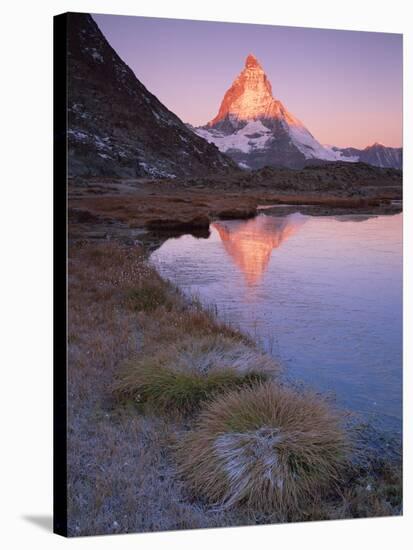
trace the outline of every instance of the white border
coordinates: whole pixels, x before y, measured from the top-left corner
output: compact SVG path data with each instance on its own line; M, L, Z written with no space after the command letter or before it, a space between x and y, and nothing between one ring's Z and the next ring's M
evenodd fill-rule
M9 1L3 4L0 21L1 83L1 215L2 261L1 310L1 445L2 449L0 515L2 526L0 537L4 548L57 548L73 543L78 548L129 548L138 545L144 549L173 544L182 549L221 547L234 544L241 548L262 547L335 549L361 548L407 548L408 523L412 519L411 477L409 465L412 455L411 404L406 394L413 384L408 366L413 354L407 332L411 325L411 293L406 282L412 279L411 237L412 165L409 156L412 152L411 128L405 127L404 145L405 231L405 485L405 518L360 520L198 531L88 538L70 542L54 535L26 517L46 518L51 515L52 421L52 295L52 15L66 11L76 11L215 20L404 33L405 71L405 121L413 121L410 99L413 91L411 64L412 29L406 0L348 0L337 2L325 0L275 2L256 0L252 2L213 0L198 2L187 0L152 0L146 3L123 0L43 0L39 2Z

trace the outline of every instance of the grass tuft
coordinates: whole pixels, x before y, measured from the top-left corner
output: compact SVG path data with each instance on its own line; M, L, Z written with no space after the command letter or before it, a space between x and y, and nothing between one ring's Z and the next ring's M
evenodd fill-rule
M139 403L150 403L163 410L173 408L183 412L189 412L202 402L221 392L254 384L274 376L277 370L276 364L266 355L239 342L223 336L212 335L201 337L187 337L180 343L170 343L159 345L157 351L127 362L123 365L114 388L115 395L120 399L132 399Z
M310 505L319 494L338 480L340 471L346 462L349 446L340 422L340 417L318 396L307 394L302 395L279 387L271 381L222 395L208 405L201 413L196 429L186 435L178 445L177 453L181 474L197 495L205 498L215 505L228 508L243 504L252 509L258 509L268 513L276 512L286 516Z

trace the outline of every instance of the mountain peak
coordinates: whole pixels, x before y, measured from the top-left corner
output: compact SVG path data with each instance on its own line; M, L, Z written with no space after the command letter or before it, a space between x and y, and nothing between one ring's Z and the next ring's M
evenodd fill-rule
M196 133L214 144L223 152L227 154L243 168L259 169L266 165L299 168L305 166L308 161L342 161L353 162L362 161L380 166L390 166L401 167L402 157L401 149L387 148L377 142L362 151L353 148L345 149L329 146L323 146L309 131L300 120L290 113L280 100L273 96L271 84L262 66L254 54L250 53L245 60L245 65L223 97L218 113L213 119L204 126L196 129Z
M255 56L250 53L245 60L245 66L235 79L230 87L225 94L220 106L217 116L207 124L207 127L213 127L224 124L226 125L230 124L233 129L252 120L268 119L284 121L288 124L296 126L302 126L300 122L287 111L280 101L273 97L271 84L263 68Z
M245 63L245 68L262 68L258 60L254 55L250 53L247 57Z
M336 160L339 155L334 151L323 147L306 128L301 121L288 111L281 101L273 96L271 84L263 68L255 56L250 53L245 60L245 65L223 97L218 113L206 126L198 130L198 134L217 145L220 150L226 152L243 167L260 168L266 164L294 166L303 166L308 159L315 159L331 161Z

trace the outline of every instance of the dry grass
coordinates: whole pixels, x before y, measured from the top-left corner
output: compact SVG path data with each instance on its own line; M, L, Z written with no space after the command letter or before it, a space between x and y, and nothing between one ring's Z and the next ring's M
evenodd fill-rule
M252 505L227 509L211 507L206 501L192 497L178 474L174 447L184 430L191 427L192 419L153 414L150 408L140 411L135 407L120 406L112 399L113 380L120 380L125 364L160 355L159 342L187 367L193 363L201 371L218 369L218 358L225 356L238 374L263 360L253 341L232 327L218 320L213 310L204 311L196 301L186 302L178 291L161 279L149 265L138 247L125 247L109 242L94 244L82 242L69 249L68 416L68 502L70 535L84 535L243 525L310 519L322 519L397 514L401 512L401 479L397 469L390 465L372 462L360 469L346 468L338 487L308 503L307 508L288 515L278 512L264 513ZM210 350L202 361L204 345ZM243 416L238 415L238 421L246 422ZM176 342L186 342L181 348ZM302 421L309 425L309 417Z
M355 475L343 490L341 506L337 507L339 513L337 518L357 518L380 517L402 514L402 470L401 463L390 463L385 460L379 461L371 469L362 476L356 470Z
M241 504L268 512L288 513L297 511L308 506L320 492L336 482L348 454L349 446L338 415L317 396L308 394L301 395L271 383L266 383L254 387L226 394L209 404L201 414L197 428L188 434L178 446L178 457L182 475L197 494L201 495L217 506L230 507Z
M214 334L208 336L186 337L179 342L158 343L158 349L153 353L145 354L126 362L121 370L113 391L120 400L131 399L139 403L149 403L156 406L157 411L165 411L175 409L181 412L190 412L202 402L230 389L251 385L274 376L277 371L277 365L266 355L240 341L220 335Z
M193 335L198 330L206 330L209 335L220 332L219 324L214 327L212 311L203 315L197 303L191 306L182 302L177 292L163 281L147 263L139 248L127 248L108 242L93 244L82 242L69 249L68 412L68 530L70 536L166 530L253 524L254 516L216 512L186 498L184 488L177 475L172 448L176 430L183 428L158 415L140 414L126 407L118 407L112 400L111 389L118 370L125 361L156 348L157 335L163 335L164 340L177 338L190 325ZM130 292L148 286L158 285L164 289L170 306L136 307L136 300L130 301ZM221 329L237 341L243 341L243 336L223 324Z
M108 228L112 223L125 224L131 228L152 228L155 232L175 229L178 233L187 233L196 230L207 234L209 220L220 218L247 218L255 214L257 205L278 203L302 205L309 204L317 205L334 210L338 208L347 209L348 213L374 209L380 212L379 204L382 199L401 199L401 175L371 167L326 166L302 170L264 169L256 173L242 172L234 177L200 178L184 181L178 178L173 182L157 181L132 181L92 179L85 180L83 186L69 185L70 227L76 233L82 233L82 226L91 224Z

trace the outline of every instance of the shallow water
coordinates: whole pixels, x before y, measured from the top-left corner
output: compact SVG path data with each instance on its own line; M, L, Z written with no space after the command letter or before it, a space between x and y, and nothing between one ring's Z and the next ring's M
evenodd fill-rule
M266 349L280 361L288 378L304 383L317 391L333 392L339 405L352 411L381 428L396 433L401 432L402 370L402 214L369 218L358 216L322 217L303 216L299 212L282 217L261 214L252 220L217 222L212 225L209 239L197 239L188 235L168 240L150 257L162 274L173 281L186 293L198 295L203 304L215 304L221 316L260 339Z

